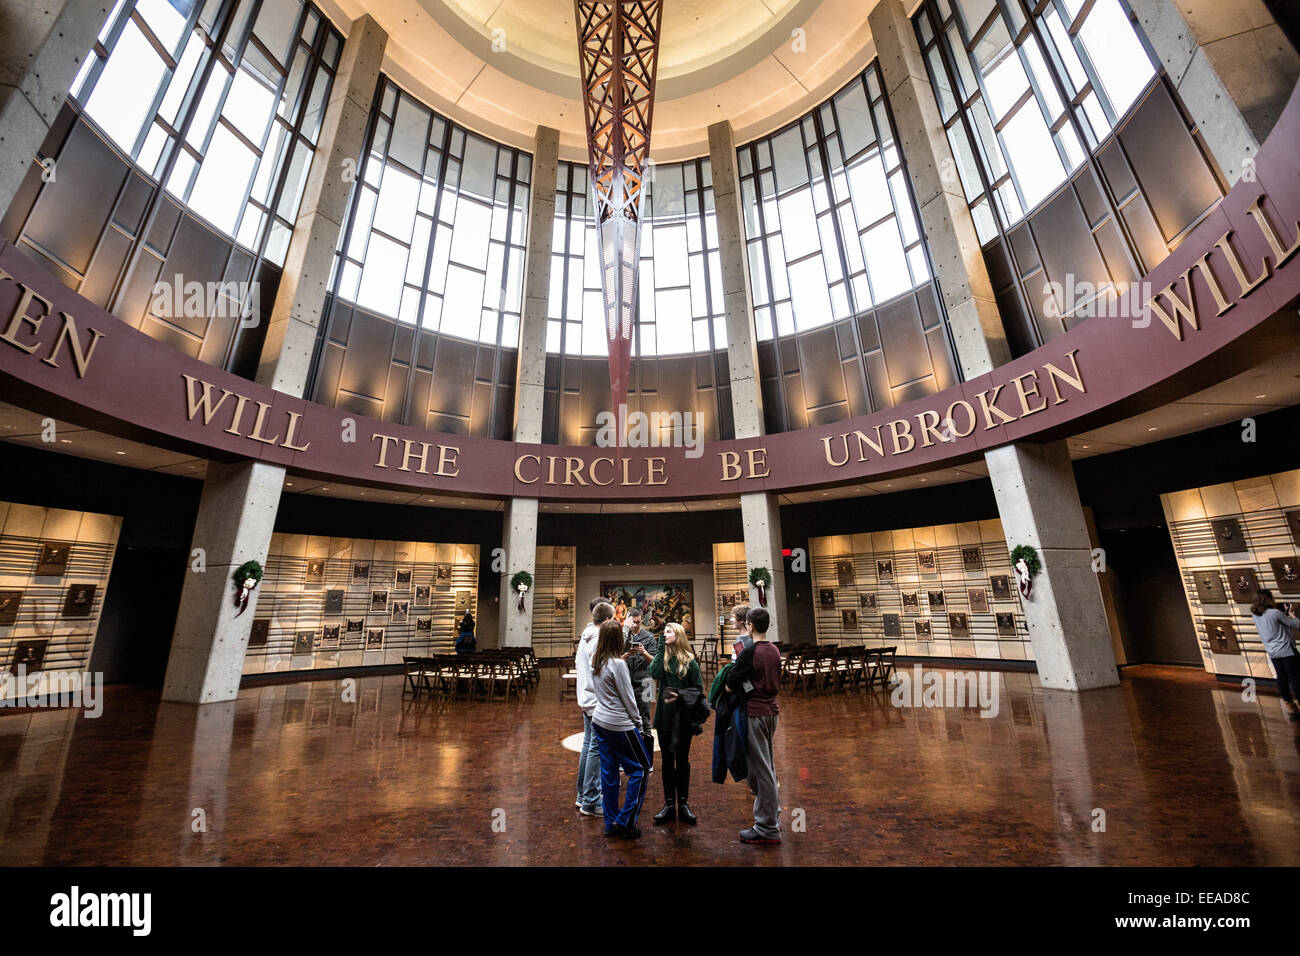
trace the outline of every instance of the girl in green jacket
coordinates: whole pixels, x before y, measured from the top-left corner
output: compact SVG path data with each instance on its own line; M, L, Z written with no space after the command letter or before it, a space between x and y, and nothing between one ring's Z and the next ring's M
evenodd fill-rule
M647 673L658 685L658 695L654 721L661 749L665 806L653 818L656 825L679 818L692 826L698 822L688 803L690 776L689 753L692 736L689 732L679 734L678 747L674 752L670 747L678 690L692 687L704 693L701 672L683 628L679 623L667 623L664 629L664 637Z

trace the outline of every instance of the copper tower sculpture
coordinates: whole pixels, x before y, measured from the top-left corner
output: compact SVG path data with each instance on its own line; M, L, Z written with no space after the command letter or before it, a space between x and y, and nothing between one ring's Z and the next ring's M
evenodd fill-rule
M638 285L641 212L648 165L662 0L613 0L609 2L574 0L591 179L598 238L612 400L619 423L618 442L622 445Z

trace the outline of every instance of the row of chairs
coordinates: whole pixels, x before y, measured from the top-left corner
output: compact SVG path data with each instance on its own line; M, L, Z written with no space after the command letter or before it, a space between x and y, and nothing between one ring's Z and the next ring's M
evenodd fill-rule
M876 685L887 687L892 681L895 671L896 646L878 647L802 644L788 647L783 655L781 680L783 684L794 690L813 688L817 690L839 690L850 686L855 690Z
M531 648L507 648L478 651L470 654L440 654L429 657L403 657L407 683L404 692L418 698L421 694L494 698L499 692L502 697L518 696L535 689L541 677L537 660Z

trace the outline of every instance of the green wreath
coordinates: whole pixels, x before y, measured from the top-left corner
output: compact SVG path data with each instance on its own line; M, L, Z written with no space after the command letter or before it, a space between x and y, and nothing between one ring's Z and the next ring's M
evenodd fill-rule
M751 585L762 588L770 586L772 579L770 572L766 567L754 567L749 570L748 580Z
M533 578L531 574L524 569L515 573L510 580L510 585L513 590L519 590L521 583L525 590L531 588L533 582Z
M264 571L262 565L258 562L254 560L243 562L234 572L232 580L234 581L236 587L242 589L245 581L251 578L258 582L262 579Z
M238 610L235 616L241 616L247 606L252 589L258 586L263 576L263 567L258 561L250 560L240 565L235 571L232 577L235 589L234 598L234 603Z
M1013 569L1019 560L1024 561L1031 578L1037 575L1041 569L1041 562L1036 549L1028 545L1019 545L1010 552L1010 559Z

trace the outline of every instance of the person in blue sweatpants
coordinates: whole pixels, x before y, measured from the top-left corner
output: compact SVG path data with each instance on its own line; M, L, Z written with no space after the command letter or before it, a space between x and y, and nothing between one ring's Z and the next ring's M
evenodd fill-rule
M642 737L650 740L650 728L642 726L639 706L633 690L627 665L622 658L624 640L621 625L614 619L601 624L592 661L592 688L597 699L591 726L599 749L603 812L606 836L633 839L641 835L638 820L645 793L646 777L650 762ZM618 805L622 771L627 774L627 787L622 806Z

